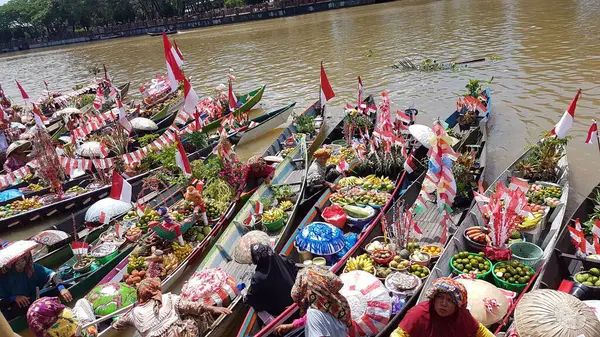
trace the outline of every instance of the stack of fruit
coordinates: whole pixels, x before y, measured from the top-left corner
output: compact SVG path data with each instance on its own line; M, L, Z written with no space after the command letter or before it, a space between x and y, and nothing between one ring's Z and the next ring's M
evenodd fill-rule
M476 243L485 245L486 243L491 242L491 238L488 234L490 229L486 227L482 230L483 229L479 226L472 226L474 227L470 227L465 230L465 234L467 238Z
M528 192L527 191L527 196L530 202L538 204L546 204L546 198L554 198L558 199L562 196L562 191L560 187L548 186L544 186L537 184L532 184Z
M161 266L161 278L163 278L173 273L178 266L180 262L180 261L176 255L172 253L168 253L163 259Z
M362 186L362 188L366 190L370 190L385 191L390 192L393 190L394 186L390 179L387 177L378 177L374 175L370 175L365 177Z
M227 210L228 204L224 202L214 201L216 200L212 199L206 198L208 199L204 199L207 216L208 219L213 220L219 219L225 212Z
M132 273L126 273L123 275L123 279L126 284L132 286L137 287L140 282L144 279L146 275L146 271L144 270L139 271L135 269L130 272Z
M153 221L159 221L162 219L160 215L155 210L148 208L147 207L142 216L141 216L137 225L142 231L146 232L149 226L149 223Z
M134 270L143 271L141 270L146 270L146 259L142 256L135 256L131 255L127 266L127 271L131 274Z
M584 284L588 286L593 286L600 287L600 269L596 268L592 268L588 271L581 272L577 274L576 273L575 280L578 282Z
M294 204L290 201L288 200L284 200L286 201L282 201L279 205L278 208L284 211L286 211L292 208Z
M136 227L130 227L125 233L125 238L131 242L135 242L139 239L142 234L142 230Z
M138 220L138 216L136 212L134 211L130 211L124 216L123 220L128 221Z
M187 241L195 241L199 242L203 241L208 234L209 234L212 229L210 226L194 226L189 229L184 235L184 239Z
M490 271L491 265L490 261L485 258L485 254L482 252L476 254L465 251L458 253L454 255L451 262L453 267L461 273L466 274L475 273L480 275L485 274Z
M185 217L184 214L181 213L177 211L171 211L173 212L169 212L170 217L175 221L177 222L181 222L183 221Z
M376 277L383 279L387 278L393 271L391 268L381 265L379 265L375 268L376 272Z
M190 254L192 250L191 246L187 243L186 242L184 246L180 246L178 242L173 242L172 247L174 253L178 260L178 263L180 263Z
M358 177L354 176L351 176L347 177L341 178L337 185L342 188L348 187L361 186L363 182L363 178Z
M348 259L344 272L347 272L355 270L362 270L366 272L371 274L375 271L374 266L374 262L367 254L363 254L356 257L352 257Z
M33 191L38 191L44 188L44 187L38 184L29 184L27 187L28 190Z
M340 151L341 154L347 163L355 159L356 157L355 150L349 147L343 147Z
M71 188L67 189L68 190L64 192L67 194L74 193L78 195L83 194L87 192L87 190L80 186L72 186Z
M343 206L343 205L354 204L355 202L354 198L347 194L347 193L343 191L339 191L334 193L330 196L330 201L333 203Z
M4 218L13 216L22 213L35 209L42 207L42 204L35 198L26 198L28 199L14 201L10 204L4 206L0 206L0 218Z
M285 213L282 209L278 208L272 208L264 212L262 217L263 223L272 223L279 220L284 217Z
M531 278L534 274L531 268L522 264L517 261L504 261L496 265L493 271L494 274L497 278L502 280L511 284L524 284L528 283Z
M410 266L410 273L423 279L429 276L430 272L430 270L426 267L415 264L414 264Z
M422 248L421 247L421 252L429 254L432 258L436 258L439 257L443 249L442 248L442 247L435 245L427 245Z
M517 216L517 219L515 219L515 222L519 230L526 230L524 231L535 229L541 222L544 216L544 209L533 212L532 211L532 216L525 217L521 216Z
M389 264L390 268L397 270L401 270L399 271L406 270L409 266L410 268L410 261L403 259L399 256L394 256L394 258Z

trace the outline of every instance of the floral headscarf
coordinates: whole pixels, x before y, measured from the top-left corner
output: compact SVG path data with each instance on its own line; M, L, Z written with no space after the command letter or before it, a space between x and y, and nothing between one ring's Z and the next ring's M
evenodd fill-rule
M43 297L32 303L27 312L27 321L30 328L35 334L38 337L47 337L51 336L46 332L59 318L65 307L60 301L58 297Z
M432 300L440 293L445 293L450 295L454 303L457 307L462 308L466 307L467 303L467 292L465 286L451 278L437 278L433 283L431 288L426 292L425 296Z
M142 305L148 302L153 299L157 301L154 309L157 313L162 303L162 287L160 279L156 278L146 278L139 283L137 290L137 305Z
M349 306L345 297L338 292L343 288L343 283L339 277L327 269L316 266L310 265L299 272L295 283L292 289L291 294L292 299L298 304L303 313L310 307L325 313L329 313L342 322L348 327L352 327L352 320Z

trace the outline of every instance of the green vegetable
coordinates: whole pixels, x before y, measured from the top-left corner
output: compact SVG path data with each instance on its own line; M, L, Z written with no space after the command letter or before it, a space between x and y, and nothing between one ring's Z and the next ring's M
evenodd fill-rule
M361 219L369 217L372 214L367 209L359 206L347 205L343 206L344 211L351 217Z
M204 195L215 200L219 202L228 202L233 200L234 194L232 189L230 185L226 182L220 178L216 178L216 179L210 182L208 186L204 190Z

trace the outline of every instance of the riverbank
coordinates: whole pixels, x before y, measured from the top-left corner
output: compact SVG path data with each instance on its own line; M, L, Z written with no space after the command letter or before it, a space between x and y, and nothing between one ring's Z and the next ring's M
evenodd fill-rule
M306 14L350 7L361 6L393 1L395 0L341 0L327 1L305 0L285 0L238 8L214 10L200 14L146 21L107 27L98 27L86 32L79 32L50 41L16 41L9 44L0 44L0 51L3 53L71 44L159 33L166 31L184 30L219 25L232 24L252 21L286 17Z

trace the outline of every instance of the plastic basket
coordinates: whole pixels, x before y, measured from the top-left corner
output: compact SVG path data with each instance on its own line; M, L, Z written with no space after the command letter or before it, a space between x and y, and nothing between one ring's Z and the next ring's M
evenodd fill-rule
M507 261L501 261L494 264L494 265L491 270L492 270L492 275L494 280L494 284L498 287L508 290L513 291L518 293L522 292L527 285L527 283L523 284L516 284L507 282L497 277L495 273L493 272L498 264L509 262ZM529 268L532 275L536 274L533 268L529 267L527 268Z
M512 259L516 260L524 265L532 268L536 266L538 262L542 259L543 255L543 250L538 246L532 243L528 242L514 242L509 247L511 251Z
M273 232L276 231L277 231L283 227L284 225L283 217L280 218L272 222L265 222L263 218L263 224L268 230Z
M490 268L486 273L480 274L476 274L476 278L478 279L485 280L490 280L490 275L492 271L494 266L490 260L484 257L484 260L488 262L490 266ZM456 268L455 268L453 264L454 260L454 255L450 260L450 266L453 273L457 275L465 274L466 273L462 272ZM470 253L469 256L478 256L478 254L472 253Z

